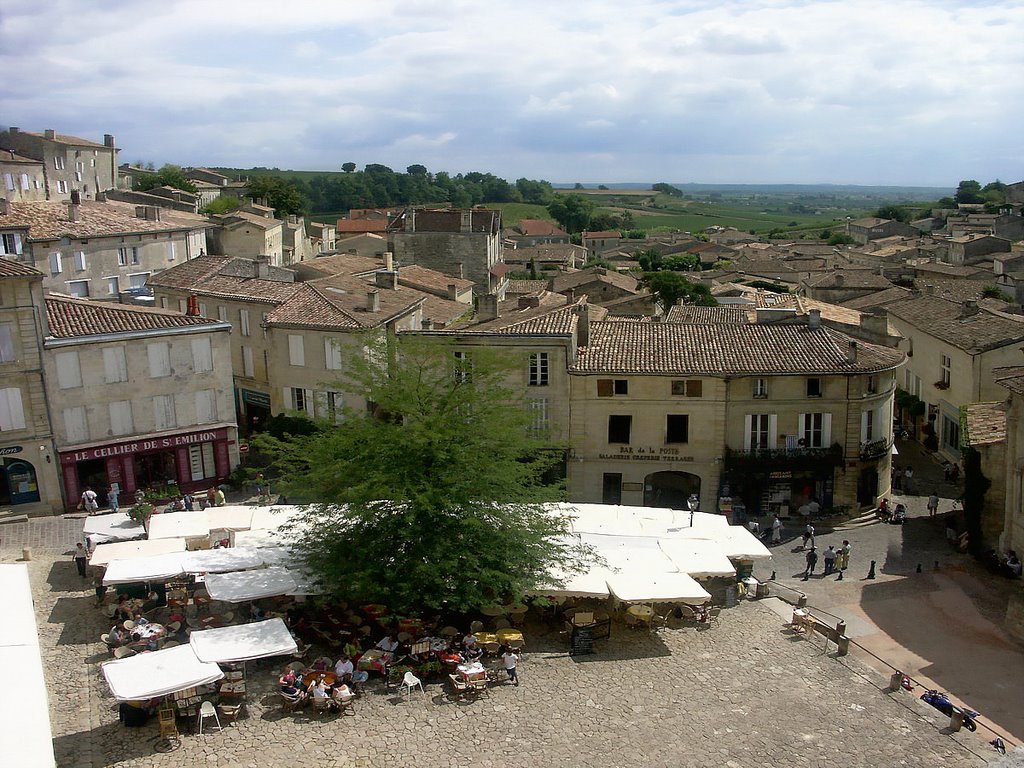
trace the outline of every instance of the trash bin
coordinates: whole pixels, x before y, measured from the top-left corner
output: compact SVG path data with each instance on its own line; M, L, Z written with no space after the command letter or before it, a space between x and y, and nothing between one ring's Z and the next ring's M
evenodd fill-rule
M760 584L756 578L752 577L747 577L742 580L745 587L747 598L752 599L759 595L757 593L760 587Z

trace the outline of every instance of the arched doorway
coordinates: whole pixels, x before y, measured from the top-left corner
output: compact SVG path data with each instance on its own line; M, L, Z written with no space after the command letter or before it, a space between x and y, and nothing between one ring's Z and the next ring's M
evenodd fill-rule
M693 494L700 496L701 480L699 476L685 472L673 471L659 471L646 476L644 483L644 506L661 507L680 509L687 509L687 499Z
M16 505L41 501L35 469L29 462L18 459L4 459L2 469L0 469L0 504L7 504Z

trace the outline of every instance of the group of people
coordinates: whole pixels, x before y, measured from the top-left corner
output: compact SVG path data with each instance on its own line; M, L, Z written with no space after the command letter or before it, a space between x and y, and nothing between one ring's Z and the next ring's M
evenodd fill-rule
M907 495L914 495L915 491L914 474L913 467L909 465L904 467L900 467L894 464L892 467L892 487L894 491L900 491Z
M325 671L315 669L307 670L302 673L296 673L292 668L286 668L279 679L280 694L297 706L310 701L322 701L324 707L330 710L340 711L342 707L353 699L356 694L355 684L352 679L357 673L347 655L343 655L335 666L336 680L329 684L322 675L314 673ZM308 684L303 683L303 679L313 673Z
M823 575L828 576L834 573L841 573L848 568L852 546L849 540L843 540L842 546L837 550L835 545L829 545L828 549L822 554L824 569ZM805 582L812 575L819 559L816 547L812 544L805 555L806 567L803 575ZM813 530L810 538L813 542Z
M89 485L82 493L80 499L79 509L91 515L96 514L99 509L99 494ZM191 511L195 510L195 498L189 493L185 493L172 500L165 508L164 512ZM224 506L226 502L225 494L219 486L211 486L206 493L206 506ZM119 511L120 486L112 483L106 491L106 502L111 513L115 513ZM145 492L140 488L134 492L134 504L141 504L145 497Z
M994 573L1010 578L1020 578L1022 573L1022 564L1015 550L1010 549L1003 555L998 554L993 548L984 554L983 559L988 568Z

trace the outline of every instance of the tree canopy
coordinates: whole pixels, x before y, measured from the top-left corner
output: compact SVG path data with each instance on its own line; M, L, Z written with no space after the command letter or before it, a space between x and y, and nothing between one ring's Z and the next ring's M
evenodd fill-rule
M561 498L562 488L544 483L545 474L562 459L545 434L534 431L531 413L506 385L509 355L486 349L459 350L447 341L404 335L390 347L381 341L367 341L366 354L349 356L345 363L346 379L337 386L373 402L375 415L347 411L341 424L324 426L310 436L257 437L259 450L285 456L292 470L291 486L320 501L296 533L295 550L331 592L355 600L377 601L399 610L463 610L498 600L520 597L543 582L551 566L570 574L587 561L588 553L569 543L565 519L548 514L541 504Z
M717 302L706 285L689 281L681 273L670 271L644 272L641 281L652 293L665 312L681 301L687 304L710 306L716 306Z
M661 192L668 195L678 197L682 197L684 193L680 189L667 183L657 183L652 185L652 191Z
M576 194L556 195L547 206L549 214L570 234L584 231L589 227L595 207L593 201L582 195Z
M255 200L265 199L270 207L274 208L276 217L281 218L291 215L301 215L306 212L308 202L295 185L283 178L272 176L254 176L248 180L249 195Z
M157 171L150 173L143 173L134 175L133 187L134 191L145 191L162 186L168 186L195 194L197 189L193 182L185 176L181 166L170 164L166 164Z

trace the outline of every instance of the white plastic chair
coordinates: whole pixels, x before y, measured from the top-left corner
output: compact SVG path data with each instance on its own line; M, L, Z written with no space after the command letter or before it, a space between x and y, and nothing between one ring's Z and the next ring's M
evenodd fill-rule
M208 701L204 701L201 706L198 716L198 732L200 736L203 731L203 724L205 719L212 716L216 721L218 730L222 730L222 726L217 711L212 702Z
M425 693L421 680L414 675L411 671L407 671L405 674L401 685L410 696L413 689L418 686L422 693Z

